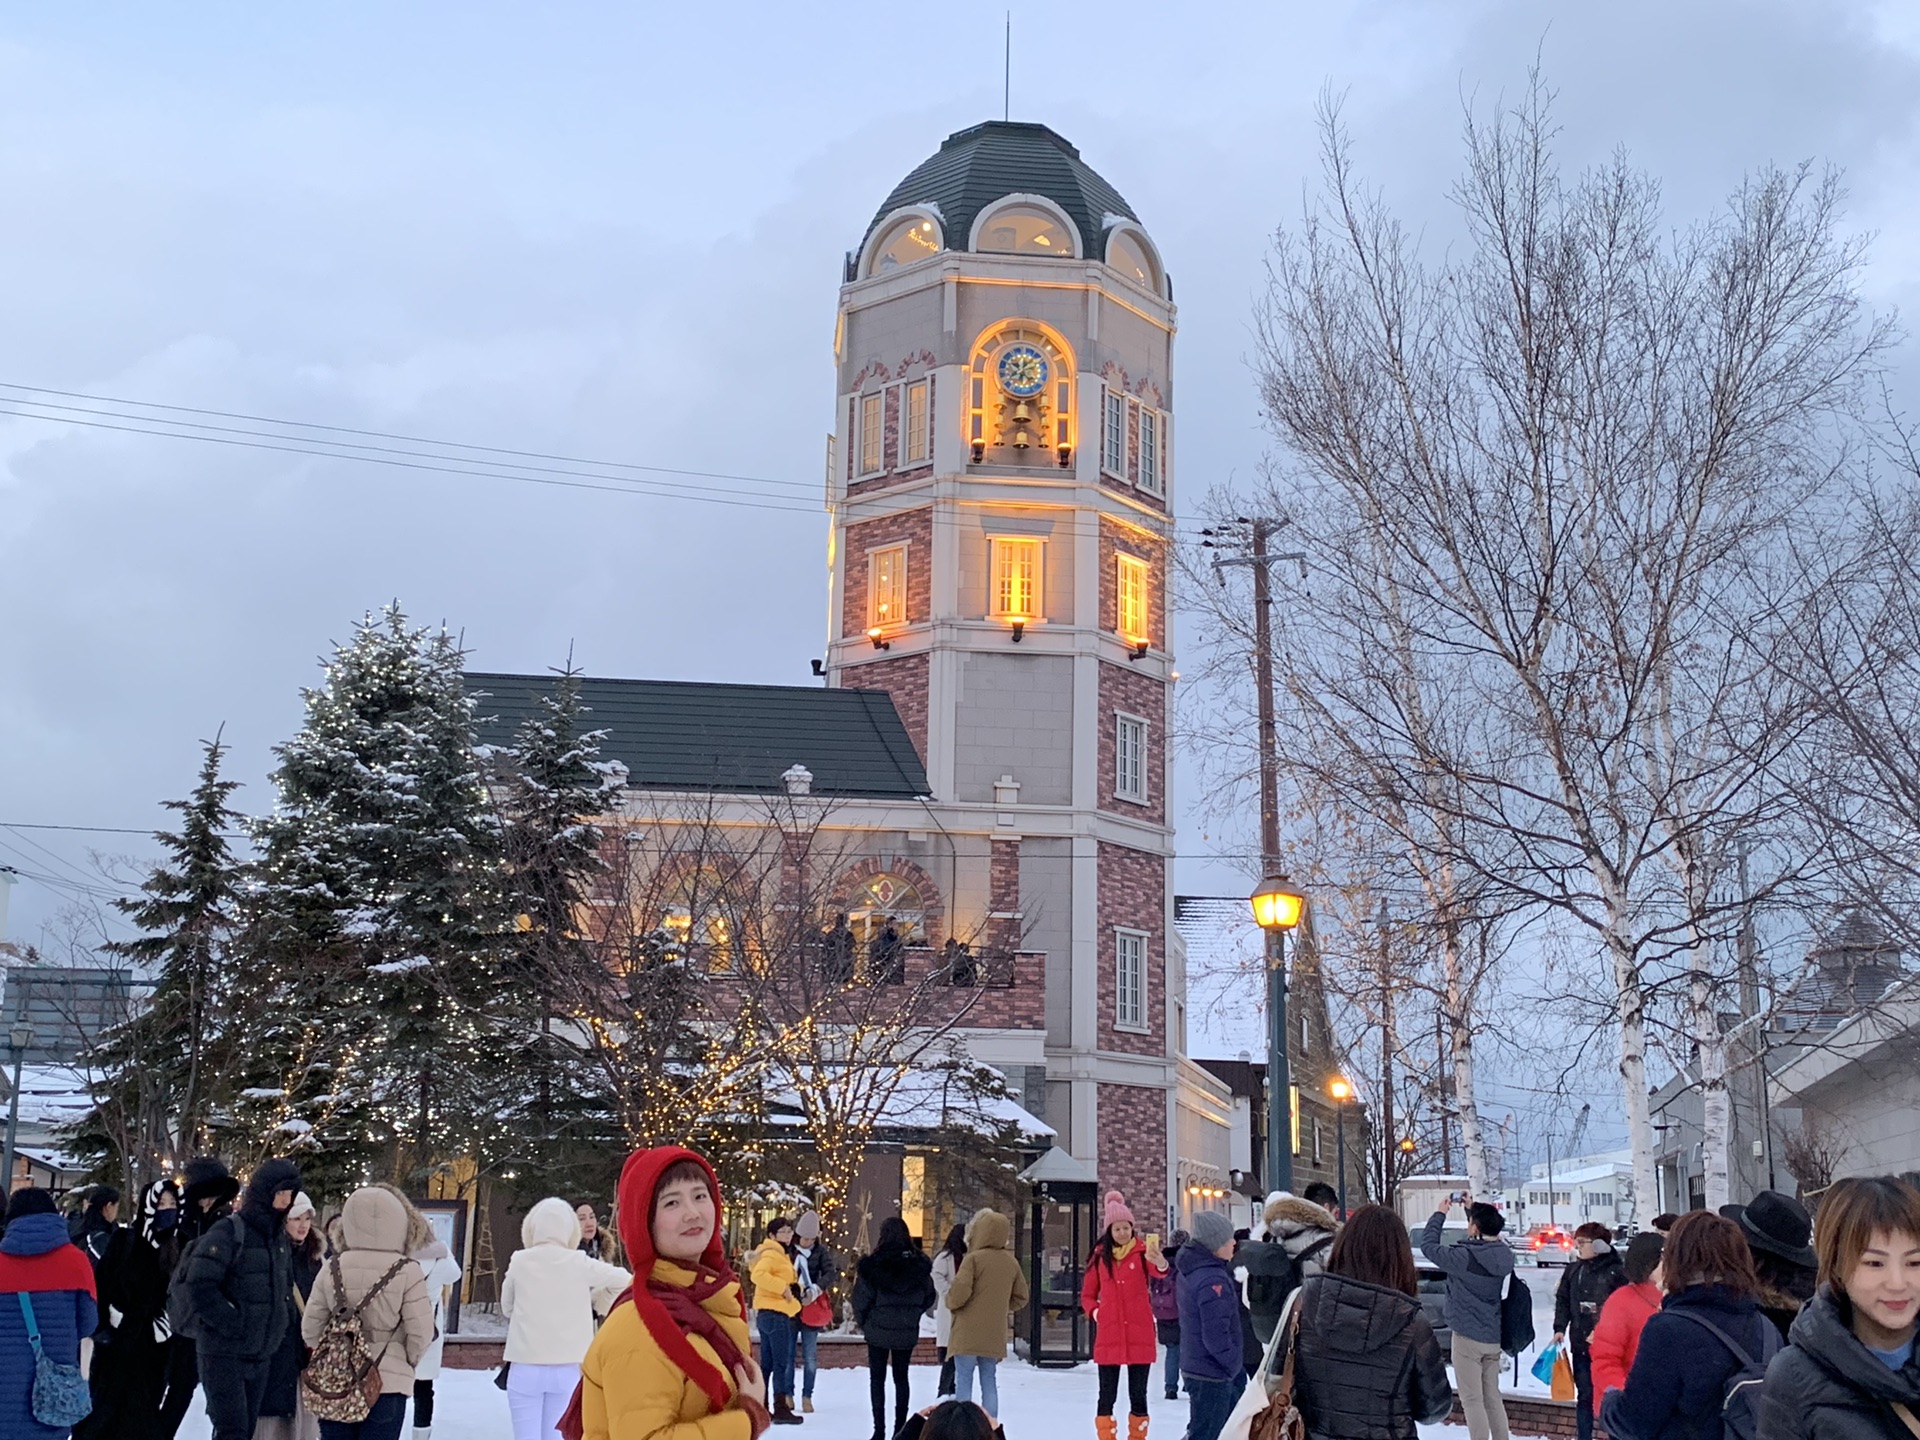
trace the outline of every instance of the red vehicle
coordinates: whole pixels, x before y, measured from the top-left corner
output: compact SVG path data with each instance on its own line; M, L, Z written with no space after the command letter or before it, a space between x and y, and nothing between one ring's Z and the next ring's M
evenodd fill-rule
M1575 1244L1571 1233L1555 1227L1543 1227L1531 1233L1528 1242L1529 1251L1539 1266L1570 1263L1574 1255Z

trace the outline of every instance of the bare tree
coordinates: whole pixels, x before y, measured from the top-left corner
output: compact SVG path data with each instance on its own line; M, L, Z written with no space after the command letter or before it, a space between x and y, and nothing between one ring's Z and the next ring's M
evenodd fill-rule
M1710 882L1710 859L1766 814L1759 780L1787 751L1805 712L1774 701L1768 677L1780 633L1817 599L1781 560L1793 536L1820 528L1837 464L1834 421L1847 419L1887 328L1862 321L1854 289L1862 251L1838 235L1839 185L1833 177L1771 170L1739 188L1721 215L1665 240L1656 184L1622 160L1564 179L1553 160L1549 99L1537 77L1519 107L1486 123L1468 115L1465 173L1453 192L1467 235L1459 258L1430 268L1383 204L1358 184L1335 108L1325 111L1325 199L1279 240L1262 332L1262 395L1293 465L1290 509L1335 538L1316 588L1393 596L1370 632L1413 655L1422 710L1366 675L1333 696L1337 718L1359 702L1395 778L1441 776L1414 793L1449 820L1420 834L1418 848L1497 887L1505 904L1560 914L1593 936L1614 991L1622 1093L1639 1195L1655 1193L1646 1068L1649 983L1721 923L1727 904ZM1369 656L1330 652L1317 675L1353 677Z

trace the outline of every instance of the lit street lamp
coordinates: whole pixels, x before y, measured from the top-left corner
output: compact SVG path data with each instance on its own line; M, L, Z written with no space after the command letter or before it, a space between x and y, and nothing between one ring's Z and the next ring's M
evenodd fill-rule
M11 1194L13 1187L17 1133L24 1055L33 1043L34 1031L30 1025L22 1024L12 1027L9 1036L13 1061L10 1103L4 1143L4 1158L0 1158L0 1173L4 1173L4 1194L0 1194L0 1205Z
M1291 1093L1286 1015L1285 935L1300 922L1305 898L1292 888L1285 874L1270 874L1249 898L1255 919L1264 932L1268 987L1267 1002L1269 1027L1267 1076L1269 1104L1268 1109L1266 1186L1267 1192L1292 1190L1291 1141Z
M1344 1141L1344 1112L1346 1104L1354 1095L1353 1086L1343 1077L1336 1075L1329 1082L1328 1091L1335 1104L1336 1120L1337 1190L1342 1222L1348 1218L1347 1194L1347 1182Z

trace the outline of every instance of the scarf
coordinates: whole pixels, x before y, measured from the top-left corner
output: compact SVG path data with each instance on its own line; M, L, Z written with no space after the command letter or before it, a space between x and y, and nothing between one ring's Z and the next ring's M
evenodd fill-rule
M642 1295L630 1287L614 1303L633 1303L652 1336L673 1363L706 1393L715 1414L725 1409L734 1398L733 1369L746 1366L746 1358L716 1317L701 1303L738 1281L730 1270L694 1266L695 1280L686 1287L649 1277ZM712 1347L722 1368L718 1369L691 1347L688 1335L699 1335ZM741 1318L746 1314L742 1301Z

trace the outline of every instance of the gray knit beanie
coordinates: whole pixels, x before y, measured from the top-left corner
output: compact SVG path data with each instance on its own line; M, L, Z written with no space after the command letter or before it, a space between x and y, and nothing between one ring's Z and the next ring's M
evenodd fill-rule
M1201 1211L1195 1214L1190 1226L1193 1242L1210 1253L1233 1241L1234 1229L1231 1219L1225 1214L1215 1211Z

